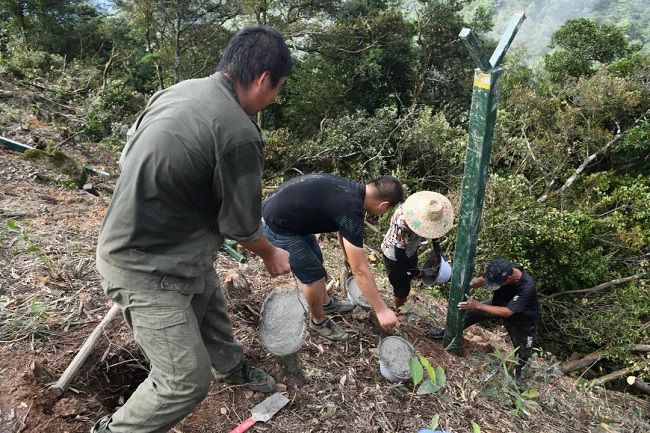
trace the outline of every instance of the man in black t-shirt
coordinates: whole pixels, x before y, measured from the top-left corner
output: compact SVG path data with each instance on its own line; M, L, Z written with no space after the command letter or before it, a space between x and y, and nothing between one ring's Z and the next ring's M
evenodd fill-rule
M388 308L378 291L374 277L367 262L363 247L364 231L364 214L382 215L403 200L403 188L398 180L390 176L384 176L365 185L349 179L327 174L312 174L295 178L284 183L263 202L262 209L264 231L267 238L274 246L287 250L290 254L290 268L298 280L308 302L311 315L310 328L332 341L344 341L349 335L330 319L325 314L350 311L355 307L350 302L331 298L326 291L326 273L321 252L315 234L320 233L336 232L345 257L360 289L374 310L381 326L385 329L396 327L399 322L395 312Z
M534 339L537 333L539 319L540 307L537 299L536 284L530 275L519 265L514 264L504 259L498 259L489 263L486 268L485 275L473 278L470 283L470 287L475 288L483 286L494 292L491 302L480 302L467 296L465 301L458 303L459 310L468 310L464 322L464 328L485 320L501 318L512 342L517 351L518 361L515 370L515 378L520 381L523 367L532 354ZM443 338L445 329L438 328L433 330L431 334L432 338Z

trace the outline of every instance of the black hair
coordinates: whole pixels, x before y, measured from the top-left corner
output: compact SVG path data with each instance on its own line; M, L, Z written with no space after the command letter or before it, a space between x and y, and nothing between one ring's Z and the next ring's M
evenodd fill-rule
M376 198L390 203L391 207L393 207L404 200L404 192L402 184L396 177L385 175L376 179L370 183L376 191Z
M221 59L217 67L217 71L227 73L230 79L240 84L245 88L249 86L256 77L268 71L270 75L272 86L276 87L282 78L288 76L292 68L292 59L288 48L284 41L283 35L278 31L270 27L257 25L243 28L232 37L224 51Z

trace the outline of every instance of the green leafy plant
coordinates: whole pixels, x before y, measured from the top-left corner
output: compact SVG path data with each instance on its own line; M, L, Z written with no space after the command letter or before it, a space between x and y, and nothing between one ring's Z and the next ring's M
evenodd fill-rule
M431 430L435 430L437 429L439 425L439 421L440 417L439 414L434 414L432 418L429 426Z
M31 300L27 301L13 309L6 309L0 305L0 340L7 342L22 340L31 336L38 337L50 336L51 332L47 324L48 316L46 312L46 306L35 297L32 297ZM25 305L28 301L30 303Z
M420 355L416 357L412 357L409 361L411 376L414 386L414 391L417 386L417 394L431 394L436 392L442 388L446 381L446 377L445 370L441 367L432 367L430 363L426 357ZM424 379L424 375L425 371L429 378Z

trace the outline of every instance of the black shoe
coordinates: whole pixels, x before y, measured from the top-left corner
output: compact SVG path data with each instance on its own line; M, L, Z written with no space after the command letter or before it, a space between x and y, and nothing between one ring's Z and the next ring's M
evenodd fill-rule
M445 334L446 330L445 328L434 328L430 331L429 335L432 340L436 340L443 339Z
M514 379L515 385L520 392L525 392L528 388L528 384L526 379L521 371L516 371L514 375Z
M220 379L221 382L234 385L245 385L250 389L257 392L268 393L274 392L276 383L272 376L260 369L252 366L247 361L242 361L235 370L227 377Z

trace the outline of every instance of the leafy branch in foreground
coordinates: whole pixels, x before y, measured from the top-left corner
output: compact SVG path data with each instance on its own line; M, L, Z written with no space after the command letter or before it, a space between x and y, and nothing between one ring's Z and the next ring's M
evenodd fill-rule
M496 361L495 370L490 376L495 376L499 371L501 380L499 388L490 388L485 390L484 393L489 396L498 397L502 406L507 407L514 407L512 410L512 415L517 416L521 413L528 415L526 408L526 400L539 397L539 392L533 388L529 388L521 392L519 383L511 376L510 371L517 363L516 348L509 352L502 353L497 347L494 352L490 354Z

